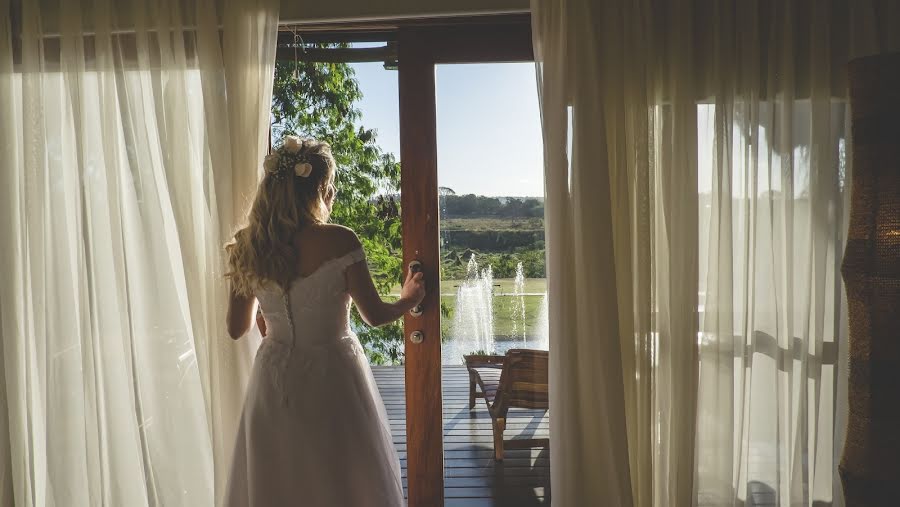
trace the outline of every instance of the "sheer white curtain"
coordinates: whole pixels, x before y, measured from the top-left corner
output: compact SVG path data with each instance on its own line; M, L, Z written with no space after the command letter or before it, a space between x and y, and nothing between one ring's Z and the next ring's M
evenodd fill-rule
M700 269L699 290L704 302L700 330L700 374L696 485L699 504L843 505L836 465L843 440L842 422L846 408L846 308L840 270L846 232L849 197L849 113L846 98L846 62L853 56L899 49L900 3L874 2L777 2L760 10L741 3L719 5L713 20L732 20L732 35L709 33L710 46L719 48L710 56L702 96L707 98L697 108L700 211Z
M212 505L223 482L249 358L248 346L236 347L224 333L224 286L222 282L222 245L255 180L265 145L277 26L278 0L243 1L181 0L113 2L109 0L21 2L0 1L0 189L0 248L3 393L0 456L0 502L22 506L167 505Z
M845 221L847 152L844 64L852 56L899 48L900 9L895 1L784 2L619 0L610 2L533 0L532 15L544 131L551 361L551 465L553 501L561 505L825 505L838 501L835 441L841 441L840 377L846 325L839 270Z

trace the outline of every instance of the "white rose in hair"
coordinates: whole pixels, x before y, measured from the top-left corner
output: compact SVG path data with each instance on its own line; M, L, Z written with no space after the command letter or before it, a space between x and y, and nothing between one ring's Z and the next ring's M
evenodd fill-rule
M297 153L301 149L302 145L302 141L299 137L290 135L285 137L283 145L284 149L291 153Z
M311 174L312 170L312 165L308 162L302 162L304 163L299 163L294 166L294 171L296 176L306 178Z
M264 168L267 173L271 173L277 169L279 161L279 155L272 153L274 154L267 155L264 160Z

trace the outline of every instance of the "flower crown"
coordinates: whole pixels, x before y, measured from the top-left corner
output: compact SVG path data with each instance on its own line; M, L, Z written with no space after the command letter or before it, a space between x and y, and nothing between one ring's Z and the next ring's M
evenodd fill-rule
M302 152L303 142L299 137L290 135L285 137L281 145L272 153L266 156L264 160L264 168L267 174L270 174L275 179L279 180L291 173L298 177L306 178L311 175L313 167L309 160L308 155Z

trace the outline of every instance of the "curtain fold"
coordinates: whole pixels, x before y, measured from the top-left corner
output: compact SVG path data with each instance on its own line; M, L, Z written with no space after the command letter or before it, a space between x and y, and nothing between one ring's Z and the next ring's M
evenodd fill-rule
M620 0L610 2L533 0L532 23L544 136L551 363L551 490L559 505L841 505L835 464L842 425L846 317L839 272L846 222L848 158L845 64L851 56L900 49L894 26L900 26L900 9L891 1L784 2Z
M0 233L6 240L0 256L3 278L0 295L5 413L0 413L8 435L8 451L0 456L0 498L4 505L213 505L223 485L253 344L235 345L225 337L222 246L256 180L265 143L234 141L264 139L269 119L278 1L86 1L21 2L14 24L5 16L0 31L0 157L5 163L0 179ZM0 12L10 12L9 1L1 1Z

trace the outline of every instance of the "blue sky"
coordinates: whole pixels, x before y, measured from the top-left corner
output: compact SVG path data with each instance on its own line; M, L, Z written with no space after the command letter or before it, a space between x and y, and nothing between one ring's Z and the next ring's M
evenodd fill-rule
M535 79L535 69L533 63L506 63L502 64L438 65L436 71L437 119L439 185L451 188L459 194L473 193L494 196L543 196L543 180L541 128ZM378 130L378 140L383 149L395 153L399 159L399 124L397 71L386 71L380 63L353 64L364 96L358 105L362 113L362 125Z

